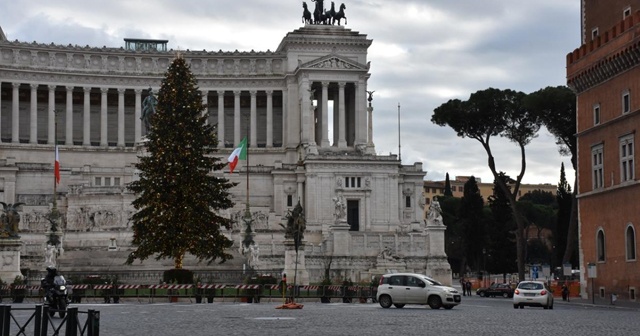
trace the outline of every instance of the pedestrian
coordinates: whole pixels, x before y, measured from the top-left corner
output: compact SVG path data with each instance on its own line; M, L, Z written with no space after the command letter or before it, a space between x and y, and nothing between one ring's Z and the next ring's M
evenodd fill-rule
M468 280L467 280L466 284L465 288L466 286L467 295L470 296L472 295L471 292L472 285L470 281Z
M460 280L461 289L462 289L463 296L466 296L466 282L463 276Z
M562 296L563 301L567 301L569 293L569 290L566 283L564 283L561 290Z

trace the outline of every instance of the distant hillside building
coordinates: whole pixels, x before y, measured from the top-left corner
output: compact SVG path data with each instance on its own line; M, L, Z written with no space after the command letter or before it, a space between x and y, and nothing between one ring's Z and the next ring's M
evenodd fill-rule
M640 198L640 184L637 177L638 162L635 158L635 138L640 126L640 37L637 33L640 28L640 0L613 0L607 1L583 0L582 5L582 46L567 55L567 84L577 93L578 197L581 285L583 298L589 297L593 291L597 297L609 299L611 294L617 294L618 299L635 301L640 287L640 268L637 255L637 227L640 222L640 214L638 202ZM591 264L597 269L597 276L592 282L587 271Z

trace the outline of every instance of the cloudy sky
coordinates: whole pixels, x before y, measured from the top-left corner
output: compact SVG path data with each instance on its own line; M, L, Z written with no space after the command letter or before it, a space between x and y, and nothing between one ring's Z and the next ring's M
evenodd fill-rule
M401 154L403 165L422 161L429 180L442 180L447 171L451 177L473 175L485 182L492 182L485 152L477 141L457 137L452 129L431 124L430 119L435 108L453 98L466 100L471 93L489 88L512 89L529 93L545 87L565 84L565 55L580 44L580 0L393 0L336 0L336 7L345 2L348 28L366 35L374 41L368 52L371 65L368 89L374 91L374 140L378 154L398 153L398 104L400 104ZM241 51L274 51L286 33L302 26L302 1L214 0L157 0L153 1L109 0L22 0L0 2L0 26L9 39L30 42L117 47L124 46L123 38L147 38L168 39L170 49ZM527 169L523 183L557 183L561 161L566 165L568 177L573 177L569 158L559 156L553 137L544 129L527 148ZM491 142L498 169L514 177L519 173L519 152L516 145L497 139ZM309 9L313 9L316 4L308 0Z

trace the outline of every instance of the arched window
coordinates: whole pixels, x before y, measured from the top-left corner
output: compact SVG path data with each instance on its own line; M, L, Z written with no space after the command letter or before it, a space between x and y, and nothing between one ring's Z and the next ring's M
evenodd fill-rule
M602 229L600 229L597 234L597 260L600 262L604 262L606 257L605 252L605 240L604 233Z
M635 260L636 258L636 248L635 235L635 231L632 225L631 224L627 226L626 233L626 254L627 260Z

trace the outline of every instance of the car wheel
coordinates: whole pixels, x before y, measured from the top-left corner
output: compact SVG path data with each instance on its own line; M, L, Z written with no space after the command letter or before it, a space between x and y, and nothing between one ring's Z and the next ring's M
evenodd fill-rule
M508 298L509 296L509 294L507 293L503 293L502 297L503 295L503 298Z
M481 297L485 297L486 296L485 292L480 292L479 295Z
M379 302L380 306L384 308L390 308L392 304L392 301L390 296L388 295L382 295L381 297L380 295Z
M552 311L553 307L553 305L552 303L549 307L549 309L551 309Z
M443 305L444 309L445 309L449 310L453 308L455 306L449 305L445 305L444 307Z
M393 305L397 308L402 308L406 305L404 304L395 304Z
M438 309L442 306L442 302L439 296L433 295L429 297L428 302L427 302L431 309Z
M547 305L546 305L542 307L544 308L542 309L546 310L550 307Z
M514 309L518 309L519 305L518 307L518 304L515 304L513 305Z
M519 307L520 309L524 309L524 305L522 304L520 304Z

